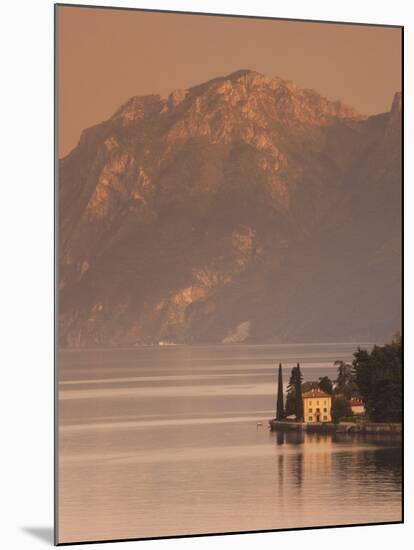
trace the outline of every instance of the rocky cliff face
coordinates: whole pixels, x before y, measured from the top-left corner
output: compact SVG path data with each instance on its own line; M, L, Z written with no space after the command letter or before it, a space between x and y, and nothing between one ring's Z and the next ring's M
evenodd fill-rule
M165 100L158 96L132 97L108 120L83 132L77 147L59 163L60 337L62 346L121 346L170 340L176 342L319 341L386 338L399 328L401 312L401 98L397 93L390 112L367 118L341 103L329 101L312 90L299 90L293 83L245 70L184 90L176 90Z

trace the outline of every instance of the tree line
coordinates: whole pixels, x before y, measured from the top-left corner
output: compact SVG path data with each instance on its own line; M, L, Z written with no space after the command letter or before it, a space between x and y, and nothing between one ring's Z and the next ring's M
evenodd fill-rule
M376 422L400 422L402 418L402 343L400 335L396 335L391 343L380 346L375 345L371 351L358 347L351 364L341 361L334 361L337 368L337 376L335 380L331 380L328 376L321 377L316 381L303 382L303 377L299 363L292 368L287 389L286 400L284 400L282 367L279 363L277 400L276 405L276 420L283 420L288 416L295 415L298 421L303 421L303 403L302 394L313 389L318 389L332 396L332 416L334 423L353 415L350 403L351 398L360 399L364 405L367 419Z

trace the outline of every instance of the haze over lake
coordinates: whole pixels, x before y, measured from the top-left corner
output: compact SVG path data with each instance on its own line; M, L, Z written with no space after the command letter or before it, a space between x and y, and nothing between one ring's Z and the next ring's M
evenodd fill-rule
M279 434L269 432L267 423L274 415L276 392L276 367L282 361L286 385L292 367L299 361L306 381L325 375L336 378L335 359L350 361L358 343L304 345L150 346L133 349L61 351L59 363L59 508L60 539L67 541L149 537L187 534L288 528L293 527L395 521L401 520L401 440L389 437L325 436L314 434Z

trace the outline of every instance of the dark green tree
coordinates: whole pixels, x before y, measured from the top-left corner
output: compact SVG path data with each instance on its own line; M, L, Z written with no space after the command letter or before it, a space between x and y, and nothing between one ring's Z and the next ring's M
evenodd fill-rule
M303 377L301 372L299 363L297 363L294 379L295 389L295 409L296 419L299 421L303 421L304 415L303 407L302 390L302 385Z
M327 376L319 377L319 381L318 385L320 390L323 391L328 394L331 395L333 391L333 384L331 379Z
M319 387L319 383L316 381L307 381L303 383L302 384L302 394L306 392L310 391L313 389L318 389Z
M338 370L337 378L335 381L335 394L343 395L348 399L354 396L358 396L358 388L356 384L354 379L352 365L339 360L334 363Z
M293 367L291 371L289 382L287 387L287 391L285 409L287 416L291 415L296 414L296 400L295 383L296 367Z
M286 416L289 416L295 414L295 402L296 404L295 393L293 389L291 392L287 393L286 398L285 406L285 410Z
M284 408L283 387L282 366L279 362L278 381L277 401L276 408L276 420L282 420L285 416Z
M371 352L360 348L354 353L353 368L353 374L354 378L370 419L377 422L400 422L402 418L402 345L401 338L398 334L390 344L382 346L374 346Z
M334 396L332 407L332 418L334 423L338 423L343 418L352 416L352 410L348 400L345 396L341 395Z

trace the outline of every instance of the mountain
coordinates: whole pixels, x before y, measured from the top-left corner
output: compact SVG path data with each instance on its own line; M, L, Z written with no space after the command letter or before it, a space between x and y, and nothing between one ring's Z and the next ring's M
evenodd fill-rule
M167 340L179 343L221 342L378 341L388 338L401 326L401 94L396 94L390 112L368 117L337 101L332 102L312 90L300 89L291 82L244 70L183 90L175 90L166 100L156 95L131 98L104 122L82 132L78 146L59 163L59 296L60 342L63 347L126 346Z

